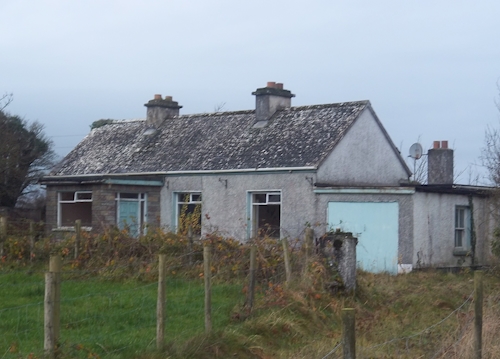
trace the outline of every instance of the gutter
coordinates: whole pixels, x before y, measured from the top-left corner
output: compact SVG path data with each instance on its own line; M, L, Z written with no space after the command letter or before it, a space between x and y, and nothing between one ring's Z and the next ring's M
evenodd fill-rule
M234 170L236 169L220 170L199 170L177 171L146 172L118 173L92 174L72 175L50 176L44 176L41 181L42 182L53 180L58 180L75 178L100 177L115 177L138 176L167 176L190 175L230 174L249 173L281 172L310 171L317 171L317 166L307 166L305 167L282 167L264 168L242 169Z
M319 194L390 194L401 195L414 194L416 189L407 187L405 188L401 188L393 187L395 188L385 187L381 187L379 188L338 188L318 189L314 189L312 193Z

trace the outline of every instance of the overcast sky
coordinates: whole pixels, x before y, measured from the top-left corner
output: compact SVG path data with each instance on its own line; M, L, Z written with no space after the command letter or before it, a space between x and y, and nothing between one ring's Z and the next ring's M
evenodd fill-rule
M224 104L223 110L245 110L254 108L255 100L251 92L270 81L281 82L296 95L291 105L307 105L362 100L369 100L395 144L406 158L410 146L419 139L426 151L434 140L447 140L455 150L455 175L463 171L459 183L469 183L469 164L478 163L486 126L499 126L499 113L494 103L499 95L497 86L500 76L500 1L421 0L417 1L386 0L314 1L157 0L71 0L0 0L0 94L13 92L14 100L8 108L9 112L43 123L59 155L64 156L88 133L91 122L104 118L120 119L145 118L146 109L143 105L156 94L170 95L183 106L181 114L209 112Z

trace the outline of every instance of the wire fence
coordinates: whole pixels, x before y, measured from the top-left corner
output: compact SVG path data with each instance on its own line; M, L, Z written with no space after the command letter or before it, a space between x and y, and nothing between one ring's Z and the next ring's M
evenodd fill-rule
M157 282L143 283L134 281L126 282L103 281L97 278L78 279L81 273L75 278L75 271L63 272L61 294L61 330L58 350L63 352L69 357L118 357L125 352L138 354L155 349L157 290ZM44 305L44 284L42 272L18 271L0 273L1 291L10 295L4 295L0 309L0 327L3 334L0 338L1 358L13 358L30 356L37 357L42 356ZM183 278L170 278L167 282L167 291L168 317L166 337L172 340L183 340L203 333L204 304L203 306L204 288L201 280L187 280ZM357 347L358 358L368 358L376 350L386 346L386 352L395 357L411 355L413 348L429 338L435 329L465 309L472 299L472 292L460 305L439 321L413 334L390 339L377 345ZM213 308L215 328L221 328L227 325L234 305L244 301L241 284L218 284L213 287L214 304ZM342 357L342 341L340 341L321 359ZM456 342L462 340L465 328L471 325L473 319L469 316L466 324L457 331ZM402 350L398 342L405 342ZM437 352L434 357L438 357L441 352Z
M129 283L104 282L99 279L78 280L64 275L61 285L59 350L69 357L108 357L125 350L139 354L156 348L156 334L157 282L143 284L133 281ZM31 354L37 357L43 356L44 320L44 281L41 273L12 272L0 275L1 291L10 293L10 302L3 296L0 308L0 346L4 351L2 358L12 358L25 357ZM204 289L202 281L171 278L167 282L167 310L168 320L166 331L166 340L182 340L204 333ZM214 326L219 329L228 323L231 311L237 302L241 302L242 285L215 285L212 291L213 299ZM5 283L12 280L14 275L19 281L15 284Z
M34 236L33 223L22 228L16 225L17 231L4 236L0 280L0 337L0 358L39 357L44 355L44 302L45 288L44 275L50 256L56 254L62 257L60 312L60 333L55 350L68 357L83 358L112 358L155 350L157 341L158 253L168 253L166 286L167 320L165 335L168 342L187 343L189 339L205 333L204 319L206 315L203 258L203 246L208 244L213 251L209 275L214 283L212 290L212 312L214 329L221 329L230 323L236 307L243 308L248 300L249 278L251 271L249 260L249 246L215 236L207 237L204 243L158 232L142 238L133 238L119 231L104 233L94 236L84 233L79 244L78 256L75 256L76 233L64 241L53 241ZM283 285L287 279L283 248L276 240L264 239L256 244L258 265L256 291L265 299L273 285ZM357 345L358 358L370 358L373 352L385 347L387 355L411 357L413 350L428 341L432 332L462 311L471 300L471 294L463 303L438 322L413 334L390 339L380 344L368 346ZM307 264L302 253L303 249L293 243L288 250L293 253L291 266L296 276L303 276ZM330 350L317 358L340 358L344 342L340 340ZM463 339L465 328L473 322L469 317L465 323L457 323L457 333L451 347ZM443 355L441 349L434 357Z
M412 348L417 347L433 335L433 330L442 325L447 321L460 313L466 306L472 302L474 297L476 301L482 297L482 288L479 295L476 288L460 305L439 321L415 333L410 335L393 338L379 344L368 346L357 346L355 355L350 356L341 350L346 341L340 341L325 355L321 359L337 359L373 358L374 351L383 347L387 348L386 353L387 357L396 358L401 357L408 358L412 357ZM479 340L479 343L474 343L474 358L481 358L482 316L482 309L479 314L477 310L472 314L467 315L467 319L464 324L457 323L459 327L457 331L456 339L451 345L438 349L431 358L447 358L446 351L449 347L454 347L464 340L464 335L467 329L471 330L472 323L479 316L481 317L480 326L472 328L475 332L475 341ZM480 282L482 287L482 273L478 272L479 276L475 277L475 282ZM399 346L393 345L399 342L405 342L404 349ZM463 352L460 358L465 358ZM412 340L418 343L411 343ZM353 338L356 335L352 333Z

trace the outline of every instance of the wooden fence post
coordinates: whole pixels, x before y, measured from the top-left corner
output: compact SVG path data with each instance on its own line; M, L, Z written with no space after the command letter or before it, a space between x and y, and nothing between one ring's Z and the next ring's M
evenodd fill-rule
M356 355L355 354L355 310L352 308L343 308L342 311L342 335L343 355L344 359L355 359Z
M55 357L55 341L56 343L54 332L54 295L55 279L55 272L45 272L45 287L44 310L44 350L47 357L51 359Z
M54 340L56 343L59 339L60 329L60 303L61 281L61 275L62 261L60 255L51 255L49 265L49 272L52 272L54 275L53 280L54 284L53 295L53 330Z
M474 324L474 359L482 359L482 331L483 309L483 271L475 271L474 274Z
M164 348L164 342L165 320L166 293L166 254L159 254L159 271L158 284L157 307L157 349L161 352Z
M76 220L75 223L75 240L74 255L74 259L77 259L79 255L79 250L81 239L81 220Z
M0 257L3 257L4 255L4 242L6 241L7 235L7 218L3 216L1 216L0 219Z
M291 281L292 277L292 273L290 259L289 249L288 240L285 238L282 239L283 250L285 269L286 278L286 282L288 285Z
M212 328L211 307L211 245L205 245L203 253L204 261L204 273L205 295L205 330L207 334L211 332Z
M256 270L256 246L251 244L250 249L250 274L248 292L248 298L247 303L249 311L251 312L253 305L255 292Z
M305 231L305 240L306 258L308 259L312 256L314 244L314 231L313 229L308 227Z

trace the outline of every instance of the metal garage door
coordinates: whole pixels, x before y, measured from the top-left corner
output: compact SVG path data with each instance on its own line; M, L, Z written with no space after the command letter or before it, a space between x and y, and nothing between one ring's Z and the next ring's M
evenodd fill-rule
M343 231L348 232L352 232L358 239L358 243L356 252L358 267L371 272L388 272L392 274L397 274L398 252L398 202L392 202L376 203L374 202L329 202L328 209L328 224L331 229L339 228Z

